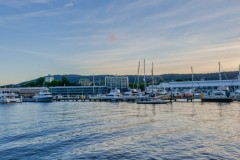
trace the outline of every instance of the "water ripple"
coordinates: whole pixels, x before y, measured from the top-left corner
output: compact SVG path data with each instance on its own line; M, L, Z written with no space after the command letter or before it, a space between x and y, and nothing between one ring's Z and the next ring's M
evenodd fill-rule
M20 104L0 105L0 155L1 159L84 159L240 159L240 103L223 104L211 103L178 103L159 105L139 105L132 103L105 103L57 102L48 104L42 103L26 103Z

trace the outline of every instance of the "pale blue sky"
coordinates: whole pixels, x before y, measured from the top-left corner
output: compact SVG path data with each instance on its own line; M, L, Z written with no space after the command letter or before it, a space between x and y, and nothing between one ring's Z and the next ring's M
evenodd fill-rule
M193 66L196 73L203 72L217 72L217 62L221 61L223 67L226 71L237 70L240 60L240 0L0 0L0 54L1 56L0 85L20 82L49 74L78 74L82 75L101 74L137 74L137 69L138 61L145 58L147 63L147 71L150 75L151 66L151 62L154 61L154 70L155 74L173 73L190 73L190 67Z

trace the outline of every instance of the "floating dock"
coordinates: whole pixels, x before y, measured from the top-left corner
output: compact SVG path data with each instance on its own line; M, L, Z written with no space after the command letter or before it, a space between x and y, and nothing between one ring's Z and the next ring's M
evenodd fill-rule
M87 97L80 95L71 95L66 96L54 96L53 101L79 101L83 102L87 101L98 102L137 102L138 104L142 103L142 104L146 103L144 104L161 104L161 102L149 102L149 99L151 99L151 97L146 97L130 96L112 97L101 96L91 97ZM156 98L156 101L160 99L165 101L166 102L191 102L195 101L210 102L231 102L234 100L231 98L219 98L209 97L201 98L187 97L183 98L173 97L168 97L164 96L162 97ZM23 98L23 102L28 102L33 101L31 102L35 101L30 99L24 100Z
M51 102L54 100L52 99L44 99L30 98L24 98L23 97L22 102Z
M161 100L151 100L149 101L137 101L137 104L164 104L169 103L169 102Z
M202 98L201 101L204 102L233 102L233 99L231 98L221 98L210 97L206 98Z
M147 101L146 103L150 101L148 100L155 99L155 101L159 100L163 100L167 102L184 102L182 101L192 102L195 100L197 100L197 98L185 98L167 97L160 97L156 98L148 97L130 96L112 97L103 96L89 97L87 97L83 96L75 95L67 96L54 96L53 100L56 101L79 101L86 102L84 101L101 102L138 102ZM158 103L162 103L160 102L155 102Z
M84 96L82 94L81 96L79 95L70 95L72 96L69 95L67 96L54 96L53 100L56 101L85 101L89 99Z
M134 102L141 101L149 99L148 97L133 97L135 96L130 97L126 97L122 96L124 97L91 97L87 100L92 101L101 101L99 102L103 101L118 102Z

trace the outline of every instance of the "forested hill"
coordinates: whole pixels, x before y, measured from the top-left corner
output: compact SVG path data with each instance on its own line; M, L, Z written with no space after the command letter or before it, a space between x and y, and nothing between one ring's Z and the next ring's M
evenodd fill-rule
M189 81L193 78L191 74L164 74L162 75L154 75L155 84L156 83L164 82L177 81ZM79 80L82 79L88 80L93 83L93 75L86 76L82 75L68 74L70 75L54 75L55 82L56 81L61 82L64 76L66 82L64 84L71 85L78 85ZM43 85L44 77L41 77L36 79L23 82L19 84L14 85L10 85L7 87L17 87L36 86L41 86L42 83ZM199 74L194 74L194 80L218 80L219 78L219 73L203 73ZM223 80L228 79L237 79L239 73L237 71L233 71L231 72L227 72L221 73L221 76ZM96 85L104 85L105 81L105 77L110 76L116 76L114 75L96 75L95 74L94 79ZM138 76L136 75L123 75L129 77L129 83L137 83ZM152 80L152 76L147 74L146 78L146 82L151 82ZM143 76L142 74L139 78L140 82L143 82ZM63 82L60 84L58 85L63 85L63 83Z

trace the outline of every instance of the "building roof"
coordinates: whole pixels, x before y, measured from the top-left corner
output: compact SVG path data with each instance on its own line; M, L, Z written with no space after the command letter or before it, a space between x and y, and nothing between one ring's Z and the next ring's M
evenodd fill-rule
M92 87L97 88L106 88L106 86L58 86L54 87L50 87L50 89L60 89L73 88L94 88Z
M164 83L166 82L160 83L158 87L161 88L174 88L193 87L191 86L196 87L206 87L223 86L240 86L240 80L236 79L232 80L217 80L201 81L190 81L178 82L174 82Z

